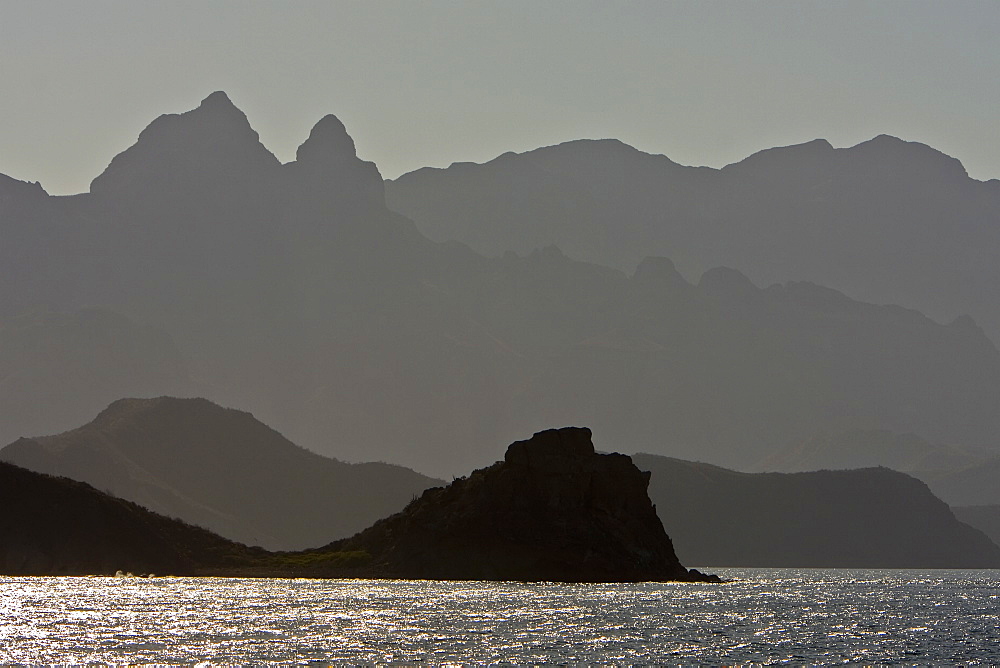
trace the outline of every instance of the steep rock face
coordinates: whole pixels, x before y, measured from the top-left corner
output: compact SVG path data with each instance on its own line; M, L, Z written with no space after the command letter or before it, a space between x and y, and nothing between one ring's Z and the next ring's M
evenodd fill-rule
M248 175L257 176L279 167L279 161L260 143L258 133L252 129L244 113L236 108L224 92L218 91L206 97L196 109L180 114L166 114L159 117L141 133L136 144L115 157L106 170L92 181L90 193L105 197L115 195L131 198L141 194L148 197L157 192L185 190L190 194L205 192L235 183L234 179L245 180Z
M372 555L375 572L389 577L545 581L607 581L702 580L705 576L683 569L646 493L649 475L638 470L625 454L596 455L589 428L567 428L538 432L530 440L515 442L508 448L504 460L444 487L429 490L405 509L356 536L329 546L339 550L363 550Z
M1000 549L983 533L957 520L949 507L916 478L883 468L795 473L743 473L701 463L637 453L636 462L653 473L649 496L657 505L663 524L677 543L679 553L687 562L713 566L888 568L994 568L1000 566Z

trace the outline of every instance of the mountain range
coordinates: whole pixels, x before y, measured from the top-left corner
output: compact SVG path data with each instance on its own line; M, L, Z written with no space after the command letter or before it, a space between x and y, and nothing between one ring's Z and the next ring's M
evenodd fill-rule
M555 246L488 258L455 241L433 242L408 218L385 206L385 184L375 166L358 158L353 140L335 116L321 118L290 163L282 164L264 147L243 113L221 92L208 96L196 110L157 117L80 196L50 197L40 185L0 177L0 416L0 442L72 429L119 397L204 396L219 404L245 408L299 445L348 461L387 460L441 476L469 470L496 459L495 445L554 424L591 424L610 445L746 468L818 433L879 428L973 448L995 448L1000 426L1000 352L969 316L941 324L911 309L860 302L813 282L792 282L760 287L735 268L715 267L689 283L666 257L645 257L631 273L570 258ZM18 333L29 314L46 314L34 331L48 332L49 352L35 351ZM60 319L70 322L88 321L89 337L60 338ZM878 155L892 156L896 143L879 141L868 147ZM798 152L803 164L780 173L806 173L811 149ZM88 385L94 365L107 365L102 381ZM59 364L33 363L24 351L46 359L59 354ZM603 144L583 143L584 151L603 155ZM953 163L944 176L962 181ZM690 179L715 178L695 169ZM689 262L678 245L669 253ZM748 239L732 232L734 247Z
M517 154L507 153L485 164L457 163L446 169L423 168L386 183L389 207L411 218L432 240L460 240L483 254L498 256L507 251L523 253L555 244L570 256L630 272L648 255L671 256L684 276L695 277L715 266L737 267L760 285L797 279L827 285L866 302L900 304L946 322L967 313L982 324L995 343L1000 341L1000 265L1000 180L974 181L958 160L921 143L881 135L853 147L837 149L824 140L764 150L721 169L682 166L661 155L651 155L615 140L578 140Z
M984 506L1000 504L1000 458L994 450L973 448L930 442L913 434L896 434L883 430L856 430L818 435L777 452L759 463L758 470L765 471L803 472L823 469L840 470L862 467L884 467L909 474L925 482L934 494L952 506Z

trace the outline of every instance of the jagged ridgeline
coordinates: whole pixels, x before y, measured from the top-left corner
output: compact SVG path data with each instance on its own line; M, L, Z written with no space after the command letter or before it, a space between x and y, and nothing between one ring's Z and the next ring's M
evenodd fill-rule
M645 259L632 274L568 258L555 248L489 259L458 243L436 243L421 235L412 221L386 207L383 182L375 166L358 158L353 141L336 117L321 119L290 164L281 164L262 144L244 114L222 93L214 93L193 111L159 117L95 179L89 193L53 198L36 185L0 178L0 416L0 442L72 429L123 396L196 395L247 410L304 447L350 461L388 460L441 476L468 471L490 460L489 445L550 424L588 424L610 441L641 450L746 468L788 444L847 428L884 429L946 443L993 448L1000 429L1000 354L974 321L963 317L945 326L907 309L862 303L810 282L759 287L735 269L713 269L692 285L664 258ZM68 337L62 322L88 334ZM468 225L478 224L480 212L469 208Z
M446 169L423 168L386 183L389 207L415 220L421 230L436 241L458 240L490 256L556 245L573 257L631 272L646 255L670 255L684 274L694 277L717 265L740 268L760 284L804 279L843 290L863 301L901 304L947 322L967 312L983 325L995 343L1000 341L1000 271L995 260L1000 254L1000 180L981 182L969 177L960 161L924 144L883 135L849 148L837 149L824 140L765 150L721 169L682 166L662 155L651 155L615 140L579 140L517 154L507 153L485 164L457 163Z

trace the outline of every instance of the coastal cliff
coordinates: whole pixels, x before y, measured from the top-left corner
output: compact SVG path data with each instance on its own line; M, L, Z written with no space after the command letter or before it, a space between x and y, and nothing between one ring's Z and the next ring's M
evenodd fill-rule
M590 582L613 581L704 581L717 579L683 568L647 494L650 473L640 471L626 454L596 454L589 429L569 427L538 432L531 439L511 443L503 460L443 487L430 489L403 510L351 538L333 543L322 550L337 553L366 553L372 557L366 568L375 576L403 578Z

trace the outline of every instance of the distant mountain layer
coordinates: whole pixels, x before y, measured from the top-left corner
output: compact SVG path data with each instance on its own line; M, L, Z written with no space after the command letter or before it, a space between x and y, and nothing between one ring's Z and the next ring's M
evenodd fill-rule
M977 506L959 506L952 509L959 520L983 532L995 543L1000 545L1000 505L981 505Z
M897 434L884 430L866 430L856 429L835 433L819 434L775 453L760 463L760 470L789 472L876 467L884 467L908 473L953 471L984 462L996 453L988 450L978 450L930 442L913 434Z
M151 512L135 504L105 494L84 483L39 474L0 461L0 573L4 575L109 575L119 571L138 574L183 575L194 574L205 568L226 568L255 557L260 552L221 538L205 530Z
M57 312L41 308L4 318L0 315L0 439L67 430L84 423L114 400L126 396L192 395L197 385L190 377L182 356L168 334L154 328L140 325L117 313L96 309L82 309L69 312Z
M404 468L382 463L348 464L300 448L245 412L220 407L202 399L161 398L145 400L133 399L116 401L85 426L59 435L19 440L0 450L2 460L37 471L77 479L157 511L209 529L239 542L277 549L300 549L317 546L356 532L399 509L421 491L439 482Z
M954 506L991 505L1000 505L1000 457L993 457L983 462L952 470L931 473L922 476L934 492Z
M985 326L995 342L1000 340L1000 263L1000 181L979 182L969 178L959 161L925 145L884 135L850 148L835 149L825 140L765 150L722 169L682 166L661 155L649 155L615 140L578 140L519 154L507 153L485 164L457 163L446 169L423 168L386 183L389 207L409 217L433 240L460 240L483 254L498 256L507 251L523 253L555 244L572 257L631 271L646 255L670 255L684 274L693 277L714 266L738 267L761 285L790 280L806 280L834 287L866 302L902 304L945 321L969 313Z
M713 566L903 568L1000 568L1000 548L981 532L959 521L946 504L934 496L924 483L910 476L883 468L801 473L742 473L704 464L651 455L633 455L636 465L651 472L650 495L680 557L687 563Z
M857 428L909 432L931 441L995 449L1000 428L1000 354L970 317L940 325L912 310L862 303L814 283L796 282L760 288L736 269L714 268L691 284L663 256L644 259L632 274L573 260L551 246L526 255L486 258L457 243L434 243L420 234L412 221L386 208L383 181L374 165L360 159L344 126L332 115L319 120L291 163L282 164L264 148L245 116L223 93L213 93L194 110L159 117L95 179L88 194L51 198L36 184L0 180L0 443L79 425L81 412L123 396L195 395L248 410L301 445L351 461L385 460L440 474L462 473L496 459L494 445L552 424L589 424L610 443L627 443L632 448L748 468L786 445L823 433ZM593 187L615 188L614 163L590 162L588 150L603 155L604 144L583 144L579 164L594 164ZM42 325L21 326L22 313L52 313ZM82 312L105 315L86 319L88 336L71 333ZM742 249L748 233L727 236Z
M860 467L885 467L910 474L926 483L936 496L953 506L1000 504L1000 459L995 451L933 443L912 434L896 434L883 430L851 430L842 432L819 435L775 453L758 464L758 469L764 471L813 471L821 469L848 469Z

